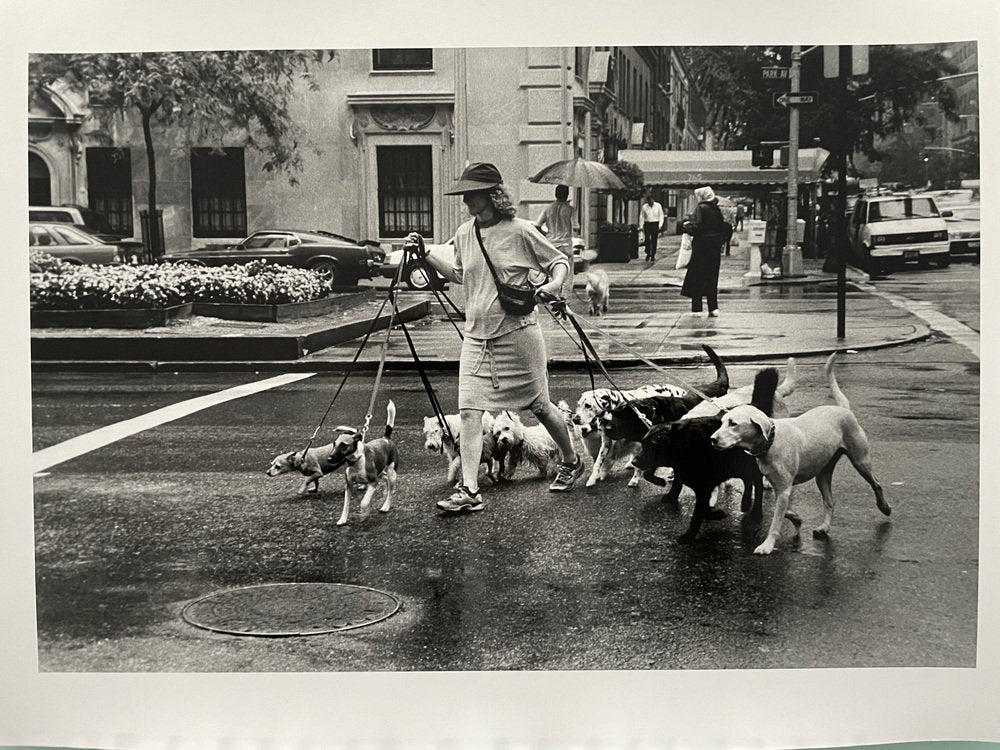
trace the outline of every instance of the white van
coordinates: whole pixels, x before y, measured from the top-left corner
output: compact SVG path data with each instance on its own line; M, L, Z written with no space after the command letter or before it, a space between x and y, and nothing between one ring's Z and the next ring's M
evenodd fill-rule
M870 272L884 272L911 262L923 267L932 262L946 268L950 262L948 229L943 217L951 215L951 211L939 212L933 198L925 195L897 195L864 196L858 200L851 214L849 228L852 253L859 265Z

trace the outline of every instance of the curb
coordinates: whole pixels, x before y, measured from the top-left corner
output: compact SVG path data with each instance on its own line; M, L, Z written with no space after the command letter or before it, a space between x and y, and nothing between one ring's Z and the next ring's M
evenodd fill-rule
M146 360L49 360L31 361L31 372L116 372L139 373L218 372L355 372L376 371L378 360L360 359L356 361L311 361L299 359L287 361L198 361L186 360L168 361ZM924 341L935 333L927 327L923 331L898 340L848 346L822 347L785 352L748 353L726 356L726 363L745 363L801 357L824 356L849 349L855 351L868 351L891 348ZM649 357L649 361L659 366L700 365L707 363L704 354ZM647 362L636 357L602 360L607 369L625 369L646 366ZM549 371L587 371L578 360L555 360L548 363ZM421 361L427 371L458 371L458 360ZM412 360L386 360L384 367L387 371L411 371L415 369Z

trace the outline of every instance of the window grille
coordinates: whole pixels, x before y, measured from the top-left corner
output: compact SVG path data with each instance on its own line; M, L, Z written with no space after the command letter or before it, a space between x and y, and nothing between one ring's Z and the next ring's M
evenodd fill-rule
M133 209L131 155L128 149L100 147L88 147L86 153L87 175L89 206L92 210L102 214L107 221L111 233L126 236L133 236Z
M428 70L433 68L433 52L431 48L396 48L392 49L373 49L373 70Z
M240 148L215 149L211 148L192 148L191 153L191 180L193 235L197 237L244 237L247 232L244 149Z
M433 236L433 196L432 155L430 146L379 146L376 151L378 182L379 236L389 238L402 237L415 230L425 236Z

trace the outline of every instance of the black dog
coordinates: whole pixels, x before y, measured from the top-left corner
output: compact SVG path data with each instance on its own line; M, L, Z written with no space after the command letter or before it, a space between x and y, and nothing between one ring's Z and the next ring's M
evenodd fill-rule
M635 400L614 410L601 427L607 436L613 440L627 440L639 442L645 436L649 429L648 425L638 416L640 412L653 425L675 421L704 399L701 395L689 391L680 397L664 395ZM716 368L716 380L698 388L702 393L711 398L724 395L728 392L729 384L728 373L724 364L714 350L707 345L703 345L704 350Z
M663 487L667 482L654 474L658 467L671 467L674 471L673 485L663 499L667 502L676 502L683 485L692 488L697 498L688 528L678 541L682 543L693 542L705 518L721 518L724 514L720 511L712 512L709 503L713 489L728 479L737 478L744 482L744 493L740 509L745 513L749 511L752 518L760 518L762 511L763 480L756 460L741 449L717 450L712 447L710 436L721 427L721 419L717 417L697 417L664 424L654 425L643 439L641 452L632 464L643 472L644 479Z

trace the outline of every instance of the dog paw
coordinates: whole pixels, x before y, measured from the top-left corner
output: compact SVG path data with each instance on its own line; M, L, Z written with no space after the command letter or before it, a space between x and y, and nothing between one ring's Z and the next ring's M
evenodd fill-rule
M812 537L818 539L826 539L830 536L828 530L821 528L815 528L812 532Z
M628 487L632 487L633 488L638 486L640 482L636 479L630 479L627 484Z
M767 555L771 554L774 548L773 544L769 544L766 542L760 545L754 550L753 554L758 555Z
M597 478L595 477L589 477L585 484L586 487L591 487L597 484Z

